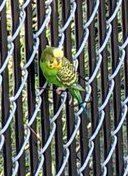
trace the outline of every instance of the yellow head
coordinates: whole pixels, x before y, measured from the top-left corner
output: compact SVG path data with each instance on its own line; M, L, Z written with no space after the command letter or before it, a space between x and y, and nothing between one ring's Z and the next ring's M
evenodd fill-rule
M62 59L64 56L64 54L62 50L58 48L52 47L47 47L43 52L41 57L41 61L46 63L49 69L57 69L61 68L62 64Z

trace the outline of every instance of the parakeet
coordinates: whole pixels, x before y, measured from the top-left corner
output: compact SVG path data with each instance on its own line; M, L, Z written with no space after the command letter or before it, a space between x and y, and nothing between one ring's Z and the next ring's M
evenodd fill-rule
M48 82L53 84L57 86L58 87L57 92L58 93L60 93L62 89L63 90L68 89L69 93L79 102L77 103L82 103L82 98L80 92L84 90L80 84L78 84L78 73L76 72L74 67L72 63L65 57L64 58L64 53L61 49L53 47L48 47L44 49L41 55L40 62L40 67L42 71L44 76Z

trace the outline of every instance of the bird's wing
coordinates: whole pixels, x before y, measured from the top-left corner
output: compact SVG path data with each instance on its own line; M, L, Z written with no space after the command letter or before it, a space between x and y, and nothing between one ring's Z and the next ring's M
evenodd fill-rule
M76 72L74 67L73 64L70 63L68 59L64 58L63 57L63 62L62 67L58 70L57 77L58 81L62 83L65 87L69 87L78 81L78 77L77 72Z

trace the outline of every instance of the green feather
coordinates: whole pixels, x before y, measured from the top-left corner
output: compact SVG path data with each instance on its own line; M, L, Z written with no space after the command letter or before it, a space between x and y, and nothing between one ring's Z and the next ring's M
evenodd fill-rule
M57 69L49 70L49 68L47 68L47 66L46 62L44 62L40 61L40 67L42 71L44 76L48 82L60 87L63 85L58 81L57 76L58 69L57 71Z
M69 91L72 96L73 97L77 100L80 105L82 102L82 98L79 90L75 89L69 88Z

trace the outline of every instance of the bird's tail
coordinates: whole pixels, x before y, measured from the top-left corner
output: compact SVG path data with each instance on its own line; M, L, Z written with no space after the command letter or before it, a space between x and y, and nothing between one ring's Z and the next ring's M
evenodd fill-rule
M78 102L78 106L79 104L81 108L82 106L84 114L88 115L87 114L86 109L83 105L83 103L84 103L80 92L82 91L76 89L70 88L69 91L73 98L74 97Z
M84 101L82 101L82 97L80 91L76 89L70 88L69 91L73 98L75 98L78 102L78 104L80 104Z

